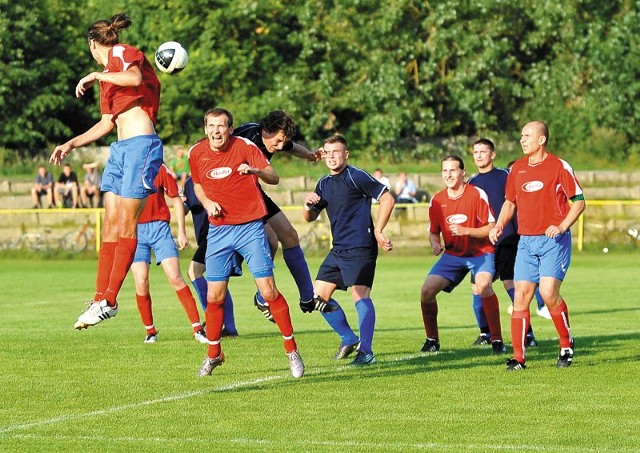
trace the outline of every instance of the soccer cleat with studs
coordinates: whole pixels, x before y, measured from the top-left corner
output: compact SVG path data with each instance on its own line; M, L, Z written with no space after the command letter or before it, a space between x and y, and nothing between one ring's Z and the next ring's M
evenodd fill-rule
M193 333L194 339L199 343L204 344L208 344L208 342L205 329L201 327L201 329Z
M88 307L78 318L74 326L75 329L81 330L97 324L105 320L116 316L118 312L118 307L117 302L114 307L108 305L107 300L105 299L99 301L90 301Z
M538 343L534 336L527 336L525 342L525 347L529 348L532 347L537 347L538 345Z
M271 313L269 305L265 303L265 304L260 303L258 299L258 292L256 292L254 296L254 304L262 313L267 320L273 323L275 323L275 319L274 319L272 314Z
M157 332L152 334L147 334L144 340L144 343L148 344L152 344L156 343L158 339Z
M291 373L293 378L301 378L304 373L304 364L300 355L298 351L296 350L286 354L288 359Z
M506 348L502 340L492 340L491 342L492 350L493 354L502 354L506 352Z
M197 375L202 377L206 376L210 376L215 368L223 364L225 360L225 357L223 353L220 353L219 357L213 358L206 357L202 364L200 369L197 374Z
M472 346L479 346L490 345L491 343L490 337L489 335L485 333L481 333L478 337L472 344Z
M376 363L375 357L373 353L366 353L362 351L358 351L357 355L351 363L350 361L350 365L358 366L362 366L369 365Z
M356 351L359 345L359 342L354 342L356 343L345 345L346 344L341 344L337 352L334 357L335 360L339 360L344 359L351 355L354 351Z
M569 367L572 363L574 352L574 340L575 339L571 338L570 343L570 348L561 348L556 364L557 368L564 368Z
M440 347L439 341L434 339L431 339L427 338L424 344L421 349L421 352L431 352L435 353L439 351Z
M526 367L525 363L522 363L515 359L516 358L512 358L508 360L507 361L506 365L507 365L506 371L517 371L526 369Z
M300 300L300 307L303 313L310 313L315 310L323 313L327 313L332 312L338 310L338 306L330 303L325 300L321 297L316 295L313 299L308 301Z

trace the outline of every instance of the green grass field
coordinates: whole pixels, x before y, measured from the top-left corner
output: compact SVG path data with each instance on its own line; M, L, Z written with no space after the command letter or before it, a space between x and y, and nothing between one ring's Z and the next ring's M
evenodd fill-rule
M468 284L440 298L441 354L419 354L425 336L418 303L420 286L434 258L390 254L380 257L373 298L377 308L377 328L373 346L379 363L359 370L331 359L340 342L318 313L304 314L299 310L293 284L281 259L277 262L276 279L289 302L300 349L307 369L302 380L291 379L279 334L252 305L253 284L248 274L231 282L240 337L222 342L228 360L208 378L195 377L207 348L192 339L187 318L159 268L152 269L152 289L159 340L155 345L143 344L144 331L137 312L131 279L126 280L120 298L121 310L117 317L80 333L71 328L85 300L92 295L95 266L94 260L0 260L0 379L3 384L0 408L0 451L531 451L604 452L640 450L640 392L638 384L640 373L640 316L637 254L576 254L563 290L577 343L573 367L555 369L558 347L552 322L533 315L532 321L541 346L528 353L528 369L518 373L505 373L505 356L491 356L490 349L469 346L477 335ZM506 294L499 286L504 337L510 344ZM354 307L345 293L336 293L353 325L357 325ZM313 275L321 260L310 258Z

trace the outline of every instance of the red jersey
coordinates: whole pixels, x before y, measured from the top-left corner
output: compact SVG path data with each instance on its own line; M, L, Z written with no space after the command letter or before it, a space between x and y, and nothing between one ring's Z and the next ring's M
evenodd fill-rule
M157 121L157 115L159 107L161 86L157 76L151 64L140 50L126 44L117 44L109 50L107 65L103 72L123 72L136 65L142 73L142 84L137 87L124 87L105 82L100 82L100 106L102 114L112 114L114 123L119 115L130 107L132 103L137 101L155 125Z
M159 172L154 181L154 185L158 191L148 196L146 204L137 223L146 223L154 221L163 221L170 222L170 212L165 199L165 194L171 198L179 196L178 186L175 180L170 174L168 169L165 164L162 164Z
M446 189L439 192L432 198L429 208L430 232L436 234L442 233L445 245L445 253L460 257L474 257L489 253L494 253L494 248L488 238L475 238L468 235L462 236L453 236L448 225L455 224L472 228L479 228L496 221L491 210L487 194L481 189L467 183L462 194L454 198L449 197Z
M569 199L583 193L580 185L571 166L565 161L552 154L548 154L542 162L535 164L529 164L527 156L523 157L515 162L507 179L505 198L517 205L518 234L523 235L544 235L547 228L551 225L559 225L565 218L570 208Z
M261 170L269 166L269 162L262 154L257 146L247 139L232 136L225 152L215 152L211 150L208 140L204 139L194 145L189 151L189 161L193 182L201 185L207 198L218 203L222 209L222 215L217 217L209 216L209 222L213 225L237 225L260 219L266 215L266 207L259 188L257 176L252 174L240 174L237 170L240 165L244 163Z

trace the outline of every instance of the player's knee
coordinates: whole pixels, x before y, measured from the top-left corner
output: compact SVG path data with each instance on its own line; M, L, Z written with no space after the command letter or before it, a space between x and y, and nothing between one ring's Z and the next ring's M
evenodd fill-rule
M281 230L280 234L278 237L279 241L281 242L284 249L295 247L299 245L299 237L296 230L293 226L289 225L289 226Z

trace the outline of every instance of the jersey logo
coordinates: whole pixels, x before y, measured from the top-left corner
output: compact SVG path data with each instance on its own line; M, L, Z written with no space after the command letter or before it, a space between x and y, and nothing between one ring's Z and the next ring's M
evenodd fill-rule
M542 190L542 189L544 185L541 181L530 181L530 182L523 184L522 189L524 192L533 192L537 191Z
M462 224L467 220L467 216L463 214L456 214L449 216L446 220L448 224Z
M220 168L216 168L209 171L206 175L207 178L212 179L222 179L228 176L232 173L232 169L228 167L222 167Z

